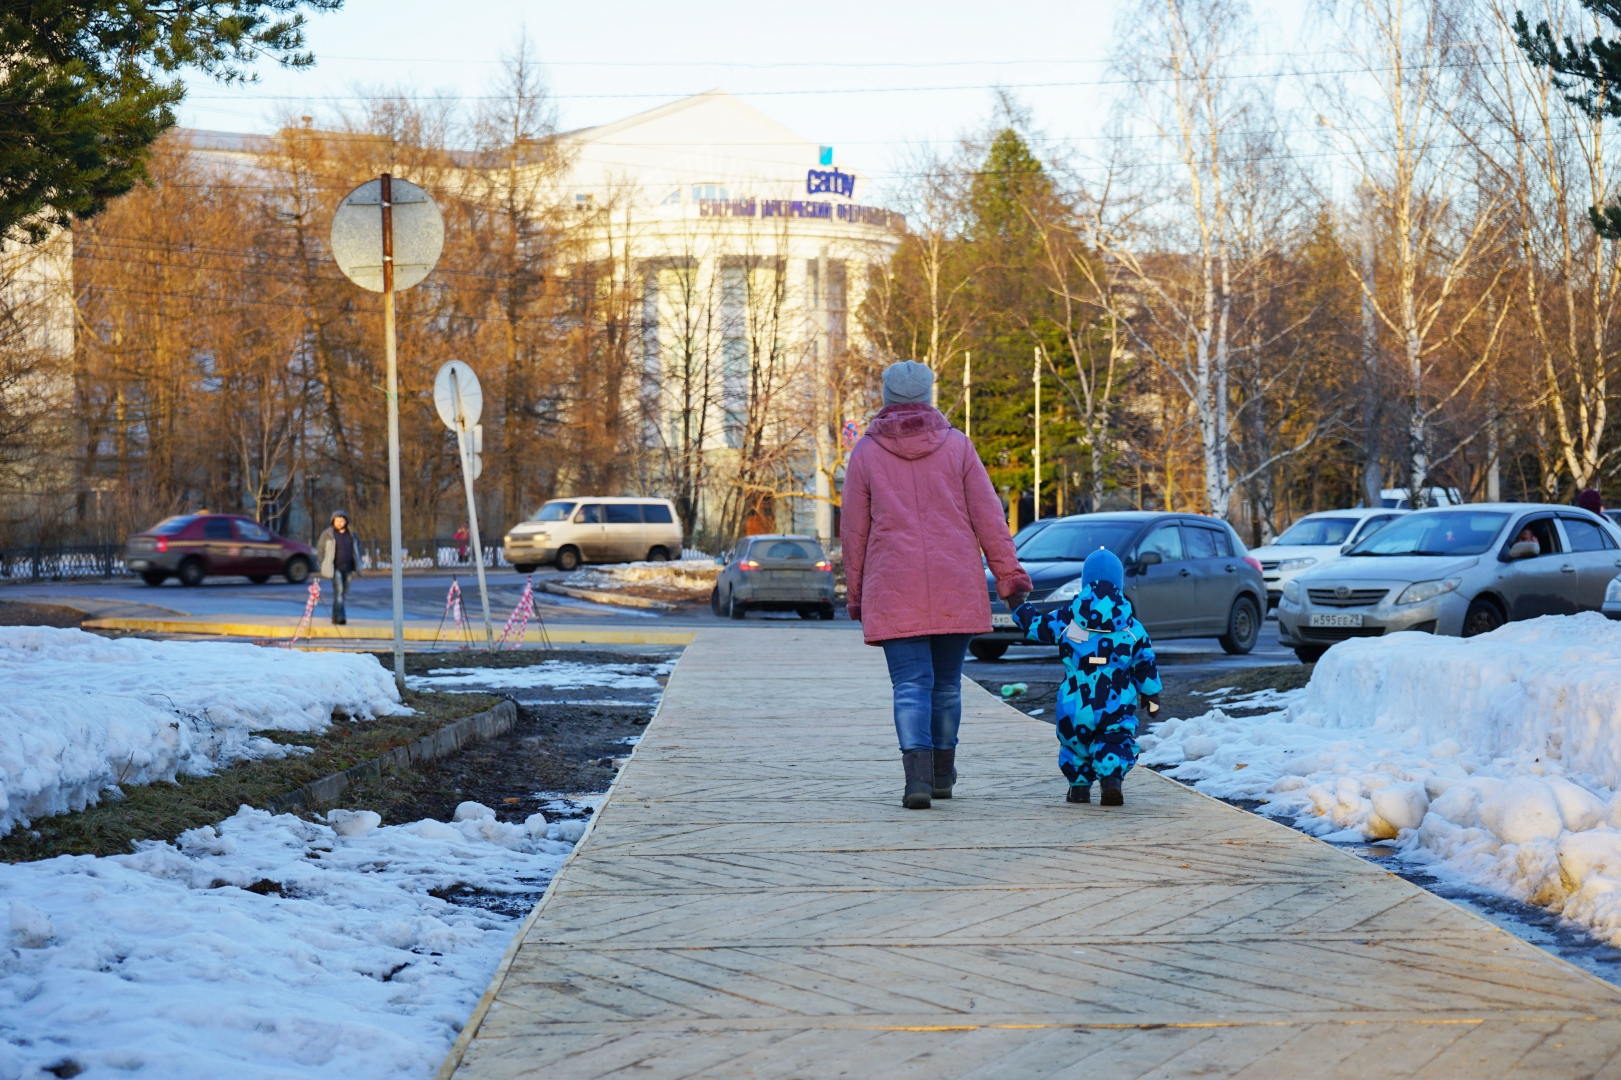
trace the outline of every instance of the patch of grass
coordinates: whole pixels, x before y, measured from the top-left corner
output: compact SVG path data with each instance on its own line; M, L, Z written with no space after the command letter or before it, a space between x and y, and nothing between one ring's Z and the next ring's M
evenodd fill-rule
M162 783L126 788L123 800L107 800L79 812L35 820L32 830L17 828L0 840L0 862L18 862L69 854L110 855L130 852L132 841L144 839L173 840L184 830L215 823L235 813L242 804L257 806L319 778L350 767L434 731L452 721L492 707L502 699L489 695L407 691L404 700L416 714L356 722L338 716L323 734L266 731L257 733L282 744L311 746L313 754L238 764L210 776L181 776L176 783Z
M1237 669L1204 681L1192 689L1205 693L1229 687L1236 694L1246 694L1268 689L1286 691L1304 687L1309 681L1314 665L1290 664Z

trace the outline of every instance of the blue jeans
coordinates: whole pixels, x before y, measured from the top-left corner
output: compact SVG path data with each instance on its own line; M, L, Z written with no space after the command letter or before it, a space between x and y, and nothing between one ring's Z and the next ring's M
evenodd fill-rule
M971 634L944 634L889 640L881 642L893 686L895 724L901 751L956 748L961 715L961 679L966 650Z
M337 623L346 622L345 603L351 571L335 570L332 579L333 591L332 622Z

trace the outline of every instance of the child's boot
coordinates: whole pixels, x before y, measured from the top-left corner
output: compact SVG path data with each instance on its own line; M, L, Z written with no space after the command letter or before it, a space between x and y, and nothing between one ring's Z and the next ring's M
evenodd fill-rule
M1068 803L1091 803L1091 782L1077 784L1070 784L1066 798Z
M1123 806L1122 776L1112 775L1100 778L1101 804L1105 806Z
M934 785L933 756L935 752L931 749L903 751L902 756L906 780L903 804L907 809L926 809L931 807L931 797Z
M954 766L955 748L946 750L934 749L933 756L932 798L937 799L951 799L953 786L957 777Z

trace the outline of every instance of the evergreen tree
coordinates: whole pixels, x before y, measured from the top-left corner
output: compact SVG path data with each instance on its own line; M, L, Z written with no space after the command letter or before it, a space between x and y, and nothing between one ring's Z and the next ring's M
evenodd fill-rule
M185 92L176 72L189 67L228 83L253 80L246 66L265 55L290 68L310 65L314 58L304 50L304 10L335 10L343 0L6 0L0 3L0 45L7 57L0 78L0 109L6 121L0 131L0 236L37 243L53 229L100 213L112 199L146 178L151 144L175 123L173 109Z

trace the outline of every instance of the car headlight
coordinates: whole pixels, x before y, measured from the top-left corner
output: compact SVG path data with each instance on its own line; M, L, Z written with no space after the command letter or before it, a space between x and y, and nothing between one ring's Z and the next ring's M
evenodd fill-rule
M1621 577L1617 577L1609 582L1606 588L1605 599L1605 603L1621 603Z
M1300 599L1300 586L1297 581L1292 580L1285 583L1282 590L1282 594L1284 599L1292 603L1298 603Z
M1454 577L1443 580L1438 580L1415 583L1404 590L1396 600L1396 605L1408 605L1425 601L1454 590L1461 584L1461 578Z
M1279 563L1278 568L1279 572L1287 572L1303 570L1316 564L1317 560L1313 557L1304 557L1285 560Z
M1049 594L1047 600L1053 602L1063 602L1073 600L1081 591L1083 584L1083 577L1077 576L1059 587Z

